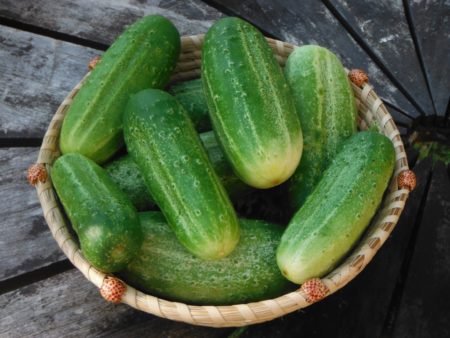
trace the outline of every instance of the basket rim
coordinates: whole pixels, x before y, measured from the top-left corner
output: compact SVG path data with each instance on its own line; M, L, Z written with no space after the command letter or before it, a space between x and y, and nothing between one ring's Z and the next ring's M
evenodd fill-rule
M358 121L359 128L365 129L374 124L393 142L396 158L396 165L383 201L366 232L344 261L332 271L320 279L328 290L324 298L332 294L344 286L359 274L371 260L382 246L394 228L403 210L409 194L409 189L399 189L397 185L397 176L401 172L409 169L406 155L401 137L392 117L369 83L367 83L360 88L352 84L359 114ZM165 318L197 325L215 327L235 327L265 322L282 316L308 306L315 302L310 300L304 290L300 288L276 298L243 304L211 306L191 305L167 300L144 293L125 283L126 289L122 302L139 310ZM36 188L45 219L57 243L75 267L83 273L87 279L100 288L108 275L94 268L83 256L64 219L64 212L58 202L51 180L47 178L46 182L37 182ZM64 99L54 115L45 134L39 153L37 163L44 165L49 173L55 159L60 156L58 144L60 130L64 116L74 97L90 73L89 71ZM182 52L172 82L198 77L199 61L204 34L182 36ZM297 46L278 40L266 38L279 62L283 65L287 57Z

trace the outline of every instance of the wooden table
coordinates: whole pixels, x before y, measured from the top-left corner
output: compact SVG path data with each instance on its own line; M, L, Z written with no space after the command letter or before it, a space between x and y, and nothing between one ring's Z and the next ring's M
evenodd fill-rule
M450 199L449 164L450 114L449 103L450 81L450 4L448 0L409 1L331 0L236 1L104 0L34 0L0 0L0 194L0 337L89 337L93 336L124 337L224 337L230 335L246 337L284 337L289 336L320 337L450 337ZM418 183L393 234L367 268L348 286L320 303L277 320L243 329L217 329L196 327L163 319L136 311L124 305L112 305L105 302L94 287L70 264L54 241L45 223L34 189L26 184L25 175L27 167L36 160L43 135L54 112L67 93L86 74L88 61L104 51L124 27L144 15L159 13L171 19L183 35L204 33L215 20L226 15L240 16L255 24L267 35L296 44L316 43L329 48L338 54L346 66L366 69L375 88L396 120L408 150L410 166L414 168Z

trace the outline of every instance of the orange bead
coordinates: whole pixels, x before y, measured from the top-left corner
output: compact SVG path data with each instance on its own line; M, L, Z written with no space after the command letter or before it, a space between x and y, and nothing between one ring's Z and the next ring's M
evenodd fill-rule
M100 56L96 56L89 62L88 66L89 70L91 70L95 68L95 67L101 59L101 57Z
M399 190L400 189L405 189L405 188L411 191L416 187L416 177L413 171L409 170L406 170L399 173L397 180Z
M45 166L42 164L38 163L32 165L28 168L27 177L28 182L32 185L34 186L39 182L44 183L46 180L48 175Z
M108 301L114 303L120 303L123 295L126 291L126 287L124 283L118 279L114 277L109 276L104 279L104 280L102 285L100 289L100 292L103 298Z
M356 86L361 87L366 83L367 83L369 79L368 76L363 70L359 69L352 69L348 74L348 76L351 82L353 82Z
M318 301L324 298L329 292L329 290L327 286L323 283L321 279L317 278L313 278L305 282L301 285L300 291L304 293L306 296L306 301L309 303L313 303Z

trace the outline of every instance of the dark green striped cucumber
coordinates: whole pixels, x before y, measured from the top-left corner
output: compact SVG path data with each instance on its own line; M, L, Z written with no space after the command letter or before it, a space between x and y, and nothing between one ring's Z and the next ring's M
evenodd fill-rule
M235 212L227 194L212 166L191 121L183 108L173 96L161 90L149 89L133 95L126 107L124 118L124 131L125 141L129 152L139 167L146 185L182 244L196 256L206 259L217 259L227 256L235 247L239 239L239 225Z
M104 54L101 60L93 70L80 90L76 95L69 109L62 125L60 141L60 148L63 153L78 152L90 158L98 163L103 163L115 153L123 145L122 124L123 111L130 95L146 88L160 88L164 86L170 77L178 59L180 48L180 39L178 31L170 21L157 15L142 18L129 27L110 47Z
M224 18L216 22L207 32L202 51L202 76L205 93L214 130L225 153L236 173L244 182L257 188L268 188L280 184L291 176L298 164L302 153L302 136L300 124L289 87L281 69L263 35L252 25L238 18Z
M291 88L297 111L301 122L304 141L303 154L299 165L294 174L287 183L287 195L291 211L295 212L303 204L307 197L313 190L324 171L336 154L341 142L356 133L356 107L353 92L344 68L337 56L325 48L313 45L307 45L295 49L288 58L285 69L286 78Z
M122 279L141 290L168 299L195 304L206 304L211 305L244 303L277 297L290 290L293 285L286 280L281 274L276 263L275 254L283 229L275 225L261 221L241 219L241 239L235 250L227 257L220 260L210 261L201 260L188 252L177 240L161 213L157 212L147 212L139 214L145 238L143 246L137 256L120 275Z
M358 133L343 142L342 147L325 172L317 186L307 199L305 203L293 217L284 233L277 251L277 261L280 269L285 277L294 282L299 284L311 278L322 276L334 268L337 263L346 255L360 237L374 215L382 199L395 165L395 154L393 146L390 140L382 134L367 131Z
M61 156L55 161L51 173L51 179L66 213L79 239L82 252L86 259L94 266L103 272L113 272L123 269L137 253L143 241L142 233L137 212L127 197L111 180L105 170L92 161L80 154L72 153Z
M131 157L127 154L109 163L104 167L113 180L129 197L132 202L138 210L148 210L154 207L155 203L145 184L144 180L137 165ZM208 154L209 159L215 171L231 199L238 198L250 191L252 189L240 180L234 173L218 144L213 131L200 133L200 138Z
M205 96L203 89L202 81L200 78L177 83L169 87L168 92L174 96L184 108L190 117L197 131L202 132L210 131L212 128Z

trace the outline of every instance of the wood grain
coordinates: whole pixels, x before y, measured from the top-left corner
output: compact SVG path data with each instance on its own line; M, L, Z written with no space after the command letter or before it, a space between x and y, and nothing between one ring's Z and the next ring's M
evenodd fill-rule
M168 0L150 0L146 1L132 0L118 1L101 0L93 2L89 0L63 0L59 1L45 0L27 0L23 1L9 0L2 0L0 4L0 17L4 17L48 30L70 35L106 45L110 45L126 26L143 16L153 14L163 15L172 21L179 30L182 35L203 34L215 19L219 18L222 14L199 0L176 1Z
M33 148L2 148L0 152L0 195L4 197L0 206L0 281L29 272L66 258L54 240L44 220L41 207L37 198L35 189L26 182L26 174L28 166L36 161L39 149Z
M164 319L135 310L124 304L114 305L105 301L101 297L97 288L86 280L78 270L72 270L8 293L0 295L0 337L92 337L175 337L202 337L209 338L226 336L230 329L217 329L194 326Z
M409 269L399 306L399 311L392 332L392 337L450 337L450 290L448 286L450 281L450 182L446 167L443 162L437 162L434 168L430 187L427 197L425 207Z
M422 70L409 28L405 11L401 0L367 1L363 2L359 0L329 0L332 5L350 26L353 32L367 45L384 67L395 79L400 87L406 91L410 100L415 101L427 115L435 115L433 104L428 91L425 76Z
M88 70L86 65L99 51L46 37L6 27L0 25L0 74L0 134L0 138L18 139L19 144L21 138L42 138L55 111L68 92L74 87Z
M418 47L429 84L434 103L438 116L445 116L449 104L450 96L450 77L448 73L450 66L450 2L442 0L427 1L425 0L418 0L412 1L406 1L411 16L414 32L416 34Z

